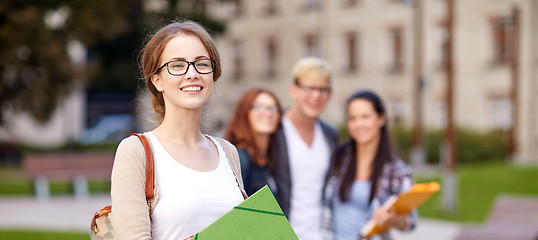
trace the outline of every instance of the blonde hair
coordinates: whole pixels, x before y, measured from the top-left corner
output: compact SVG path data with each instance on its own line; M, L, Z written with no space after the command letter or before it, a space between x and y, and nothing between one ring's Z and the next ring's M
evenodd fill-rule
M298 83L300 78L308 78L312 80L322 82L326 82L331 83L331 69L330 64L326 61L320 58L314 57L307 57L299 60L295 65L292 70L292 74L294 82Z

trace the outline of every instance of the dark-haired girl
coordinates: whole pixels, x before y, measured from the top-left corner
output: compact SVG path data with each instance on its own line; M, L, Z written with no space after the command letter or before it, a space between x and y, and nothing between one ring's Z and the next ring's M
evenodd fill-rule
M388 134L386 112L382 101L373 91L357 91L346 102L347 127L350 134L350 139L334 151L332 158L332 165L325 189L324 200L326 209L325 213L324 224L328 233L327 238L336 240L345 239L363 239L359 232L369 219L373 219L377 224L401 230L409 230L413 229L417 220L416 211L408 215L399 215L392 209L380 208L390 196L409 190L413 182L411 169L399 158L392 151ZM380 235L381 239L390 239L389 232Z

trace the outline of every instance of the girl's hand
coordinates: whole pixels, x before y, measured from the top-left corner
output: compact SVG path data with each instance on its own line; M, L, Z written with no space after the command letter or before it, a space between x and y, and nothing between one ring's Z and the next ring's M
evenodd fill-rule
M394 208L387 209L383 207L379 207L374 211L373 218L375 222L376 225L388 227L396 227L400 229L402 229L406 227L405 220L405 215L397 213Z

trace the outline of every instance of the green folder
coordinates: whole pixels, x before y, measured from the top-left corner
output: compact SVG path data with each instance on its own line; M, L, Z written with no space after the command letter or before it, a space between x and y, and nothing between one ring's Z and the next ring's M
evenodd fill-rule
M236 239L255 239L259 240L268 239L274 240L275 239L299 239L296 235L273 195L270 189L266 185L251 196L200 232L191 238L192 240Z

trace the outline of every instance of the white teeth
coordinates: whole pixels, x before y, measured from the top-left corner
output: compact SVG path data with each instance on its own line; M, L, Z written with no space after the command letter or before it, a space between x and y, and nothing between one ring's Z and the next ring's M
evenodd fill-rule
M182 88L182 91L187 92L194 92L201 91L201 86L192 86L188 87Z

